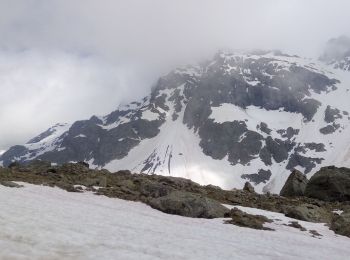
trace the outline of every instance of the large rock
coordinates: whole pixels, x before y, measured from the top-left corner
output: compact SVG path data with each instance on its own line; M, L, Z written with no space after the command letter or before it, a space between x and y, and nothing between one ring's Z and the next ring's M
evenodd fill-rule
M288 217L310 222L323 223L330 223L332 218L332 212L328 211L323 208L316 205L308 204L305 203L297 206L286 207L285 211L285 215Z
M163 183L149 181L147 180L143 180L140 184L139 188L139 192L143 195L147 197L158 198L158 197L162 197L167 195L174 189L170 187L170 186Z
M0 181L0 185L1 185L12 188L20 188L24 186L22 185L20 185L14 182L10 181Z
M336 215L333 219L330 227L335 233L346 236L350 237L350 210L346 210L348 211L345 211L339 215Z
M326 201L350 201L350 169L344 168L338 168L333 166L320 168L322 169L315 174L314 174L307 184L305 192L305 196L315 198Z
M224 217L229 211L226 207L222 206L219 202L200 195L188 192L175 191L165 196L153 199L149 201L149 205L154 208L166 213L196 218L217 218Z
M305 175L300 172L294 169L288 178L285 184L282 188L280 194L280 195L286 197L290 197L303 196L305 191L308 180Z

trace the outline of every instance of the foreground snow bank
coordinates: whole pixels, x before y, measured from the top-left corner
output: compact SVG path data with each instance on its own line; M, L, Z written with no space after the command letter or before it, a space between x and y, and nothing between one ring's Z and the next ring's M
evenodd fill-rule
M335 235L322 224L300 223L308 228L314 229L323 235L320 239L312 237L308 232L302 232L294 228L281 225L287 223L289 219L278 213L272 213L245 208L240 209L268 215L276 221L268 225L277 231L266 231L256 230L223 224L223 219L208 220L204 219L194 219L164 214L140 203L126 201L99 196L88 193L69 193L60 189L26 184L24 188L16 189L0 186L0 259L334 259L346 259L350 254L350 238Z

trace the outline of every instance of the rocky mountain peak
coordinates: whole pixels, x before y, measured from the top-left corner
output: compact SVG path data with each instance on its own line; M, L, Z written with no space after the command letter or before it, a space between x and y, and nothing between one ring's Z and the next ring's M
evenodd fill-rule
M59 164L72 161L84 161L97 168L106 168L113 171L124 169L150 174L158 174L189 178L202 184L212 184L226 188L242 187L246 181L250 181L258 192L265 191L279 192L291 169L297 169L306 174L311 174L325 164L350 163L350 158L347 154L350 144L348 140L350 119L349 90L350 77L339 76L333 68L316 61L288 55L278 52L266 52L234 53L221 51L217 53L212 60L196 65L176 69L159 79L148 96L140 100L121 107L109 114L101 117L94 116L87 120L78 121L70 125L57 125L25 144L12 147L0 157L0 162L7 165L14 161L26 162L36 159L48 160Z

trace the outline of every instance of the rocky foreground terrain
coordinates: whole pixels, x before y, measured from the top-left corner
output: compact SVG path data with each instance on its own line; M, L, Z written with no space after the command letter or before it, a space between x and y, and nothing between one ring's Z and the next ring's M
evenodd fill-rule
M248 181L242 189L224 190L213 185L202 186L188 179L161 176L157 175L133 174L128 171L120 171L116 173L112 173L106 170L97 170L89 169L89 165L85 163L69 163L58 166L52 166L50 162L40 161L34 161L26 165L13 163L6 168L0 167L0 184L7 187L22 188L17 182L22 182L61 188L69 192L79 192L90 191L97 195L103 195L108 197L141 202L166 213L196 218L230 218L224 223L258 229L267 229L264 224L272 221L264 216L249 214L238 209L239 206L255 208L281 213L288 217L297 219L288 225L302 230L306 230L297 220L319 223L326 223L335 233L350 237L350 169L345 168L325 167L320 170L308 181L304 175L297 171L292 172L279 195L271 194L257 194ZM230 210L222 204L235 206ZM311 230L309 232L317 237L318 233Z

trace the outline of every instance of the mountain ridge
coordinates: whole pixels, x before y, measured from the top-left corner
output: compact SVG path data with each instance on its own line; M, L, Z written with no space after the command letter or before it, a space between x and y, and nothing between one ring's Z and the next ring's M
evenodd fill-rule
M219 52L212 60L204 64L177 69L160 78L150 94L141 100L119 108L108 115L101 117L93 116L89 120L77 121L71 125L59 124L31 140L25 145L12 147L0 157L0 162L6 165L15 160L22 162L39 159L60 163L72 161L86 161L94 167L104 167L110 170L130 169L135 172L152 173L188 178L203 184L212 184L227 188L242 187L247 180L253 183L258 191L267 191L278 192L292 169L296 168L310 175L325 164L345 164L339 166L347 166L350 162L350 141L346 133L350 133L349 118L350 105L345 101L349 99L350 73L316 61L280 53L263 52L257 53L237 53Z

